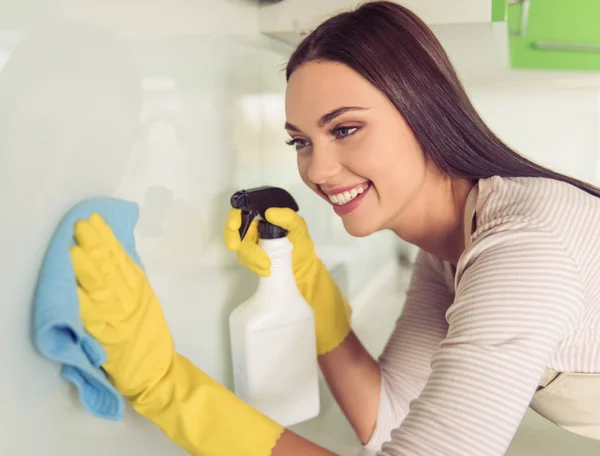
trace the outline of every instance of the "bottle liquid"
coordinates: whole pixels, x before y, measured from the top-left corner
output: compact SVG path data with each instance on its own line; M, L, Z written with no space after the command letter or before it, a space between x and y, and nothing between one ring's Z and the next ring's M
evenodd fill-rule
M297 211L298 207L293 198L285 190L274 187L262 187L235 193L231 199L231 206L242 210L242 224L239 235L243 239L253 219L259 216L259 246L271 259L270 277L260 277L258 288L254 295L240 305L231 313L229 321L232 351L235 394L247 403L285 427L310 419L318 415L320 410L316 342L313 310L300 293L295 282L292 269L292 245L287 236L287 231L266 221L264 213L269 207L287 207Z

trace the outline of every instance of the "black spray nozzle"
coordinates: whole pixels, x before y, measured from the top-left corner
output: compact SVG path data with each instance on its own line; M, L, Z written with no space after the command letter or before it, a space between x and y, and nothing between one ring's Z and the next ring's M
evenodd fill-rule
M299 210L297 203L287 191L282 188L267 186L245 190L241 190L233 194L230 200L232 207L242 211L242 222L239 230L241 239L244 238L253 220L259 215L263 219L259 224L259 236L264 239L269 239L285 237L288 233L284 229L275 225L266 222L265 213L267 209L275 207L282 208L289 208L295 211Z

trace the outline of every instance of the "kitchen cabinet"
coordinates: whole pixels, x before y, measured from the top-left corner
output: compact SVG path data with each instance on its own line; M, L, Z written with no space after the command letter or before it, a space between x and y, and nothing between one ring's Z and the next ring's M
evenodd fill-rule
M507 0L492 0L492 21L505 21L507 12Z
M596 0L509 0L508 5L508 19L510 62L511 68L589 71L600 71L600 2Z
M305 35L327 18L337 13L355 8L360 3L364 3L360 0L282 0L278 2L264 2L260 9L260 32L295 45ZM492 0L403 0L396 2L405 6L414 12L429 25L435 25L469 23L490 23L492 18Z
M440 41L464 85L470 87L498 87L515 85L554 88L600 87L600 0L397 0L414 12L429 26ZM353 9L365 0L282 0L275 2L264 0L260 8L260 31L284 44L291 52L304 36L325 19L339 12Z

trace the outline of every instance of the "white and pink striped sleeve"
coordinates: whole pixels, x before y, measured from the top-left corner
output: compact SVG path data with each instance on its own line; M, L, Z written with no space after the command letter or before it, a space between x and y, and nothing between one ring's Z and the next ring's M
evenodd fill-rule
M391 441L384 443L378 456L401 456L423 454L430 456L504 455L515 434L549 360L565 333L573 328L581 312L583 300L583 289L579 272L571 256L552 233L519 222L513 229L506 225L496 232L480 236L470 249L465 263L459 264L457 289L455 299L447 314L449 326L447 335L432 358L432 371L421 394L410 404L410 411L400 426L391 432ZM421 344L421 336L413 334L415 346Z
M445 313L453 301L454 295L445 281L443 263L428 253L420 251L417 256L402 313L396 324L395 329L379 359L381 374L381 384L378 417L374 433L365 447L373 452L379 450L384 442L390 439L391 431L401 423L408 413L410 402L418 396L423 388L431 371L431 358L446 334L448 327L445 317Z

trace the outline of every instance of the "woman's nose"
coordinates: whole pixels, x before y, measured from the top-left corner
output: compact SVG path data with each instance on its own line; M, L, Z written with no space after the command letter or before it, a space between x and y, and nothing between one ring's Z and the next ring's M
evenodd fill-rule
M313 149L307 174L311 182L318 185L324 184L329 180L337 175L341 171L342 167L336 157L336 155L333 151L329 151L324 148L319 148L313 147Z

